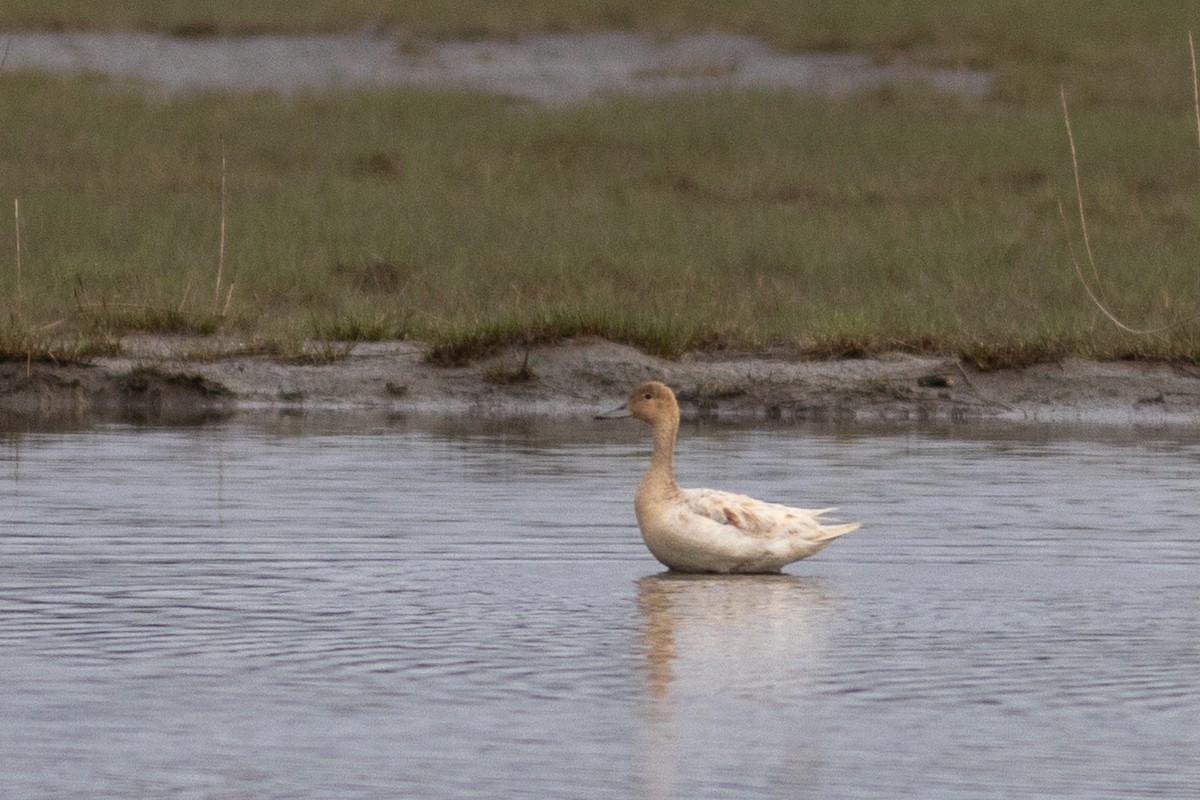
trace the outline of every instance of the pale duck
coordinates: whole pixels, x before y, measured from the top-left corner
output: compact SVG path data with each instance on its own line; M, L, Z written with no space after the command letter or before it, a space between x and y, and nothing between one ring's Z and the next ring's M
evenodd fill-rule
M804 509L764 502L747 496L711 489L681 489L675 480L673 458L680 418L679 406L672 390L662 382L650 381L637 388L624 405L598 417L603 419L631 416L649 423L653 433L653 453L649 469L635 494L635 512L645 544L656 559L672 570L696 573L776 573L787 564L812 556L838 537L860 528L860 522L825 524L819 518L835 509Z

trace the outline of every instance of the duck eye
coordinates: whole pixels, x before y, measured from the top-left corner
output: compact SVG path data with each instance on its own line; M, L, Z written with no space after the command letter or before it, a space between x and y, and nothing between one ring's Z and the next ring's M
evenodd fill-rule
M644 395L644 399L648 400L652 399L652 393L649 393L649 392Z

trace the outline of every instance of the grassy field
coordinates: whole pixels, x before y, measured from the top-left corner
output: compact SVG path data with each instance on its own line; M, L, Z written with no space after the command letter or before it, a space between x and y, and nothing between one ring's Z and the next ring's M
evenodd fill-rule
M162 101L96 80L0 72L0 209L0 354L89 352L128 330L230 332L269 342L410 337L431 341L444 361L463 360L498 344L593 333L672 355L696 347L781 347L809 355L849 355L889 348L959 353L989 367L1064 354L1200 361L1200 322L1183 322L1160 336L1130 336L1103 318L1075 279L1058 203L1064 203L1076 248L1080 246L1070 162L1056 82L1068 85L1101 296L1120 317L1138 326L1159 326L1200 310L1200 165L1186 36L1196 3L1142 13L1111 3L1005 4L1003 13L936 2L812 4L790 16L772 1L727 7L697 2L605 3L566 18L559 3L473 4L309 3L298 16L265 4L15 2L0 9L0 26L147 27L196 30L219 19L221 30L328 29L383 19L429 35L508 35L526 30L616 26L661 31L717 26L769 36L787 46L857 48L995 68L1001 77L995 96L978 102L894 89L841 99L773 94L618 99L600 105L534 110L500 99L448 93L380 92L293 98L207 94Z

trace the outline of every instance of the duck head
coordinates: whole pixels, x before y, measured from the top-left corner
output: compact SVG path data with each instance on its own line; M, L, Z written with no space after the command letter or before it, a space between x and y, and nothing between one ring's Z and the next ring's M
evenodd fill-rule
M673 391L666 385L657 381L651 381L643 384L633 391L625 404L604 414L598 415L597 419L607 419L633 416L654 426L664 424L673 426L679 423L679 407Z

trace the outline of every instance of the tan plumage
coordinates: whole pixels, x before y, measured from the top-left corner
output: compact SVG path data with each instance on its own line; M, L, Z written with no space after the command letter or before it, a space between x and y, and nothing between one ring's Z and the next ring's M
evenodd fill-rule
M711 489L681 489L676 482L673 469L673 455L679 424L679 408L673 391L664 384L652 380L634 391L625 405L601 417L632 416L649 423L653 432L654 448L650 466L635 495L635 510L643 538L650 552L668 568L685 572L743 573L777 572L785 565L813 555L834 539L859 528L861 523L825 524L819 518L834 509L801 509L757 500L747 496Z

